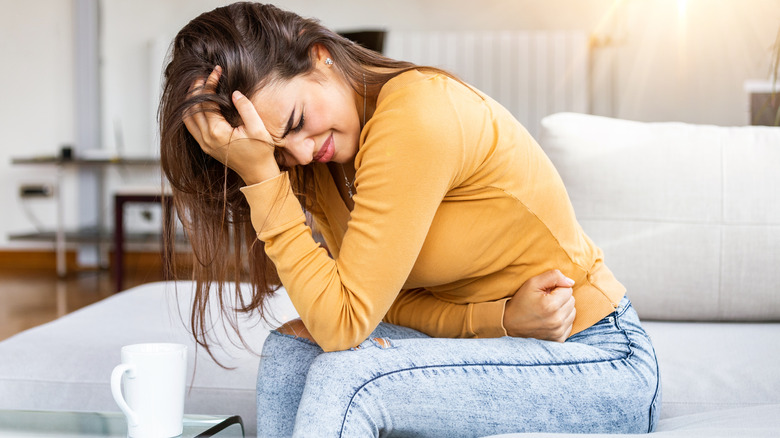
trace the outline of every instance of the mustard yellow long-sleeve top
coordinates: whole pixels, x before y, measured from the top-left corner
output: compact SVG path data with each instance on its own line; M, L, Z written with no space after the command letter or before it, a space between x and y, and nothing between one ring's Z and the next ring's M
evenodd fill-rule
M553 268L575 280L574 292L576 311L573 333L581 331L612 312L626 291L603 263L602 251L588 238L579 225L561 179L541 148L508 111L491 99L444 75L411 70L388 81L379 93L375 113L363 129L355 161L356 175L353 211L348 210L326 165L315 164L316 197L322 212L314 217L331 255L313 239L300 204L293 195L287 174L242 189L251 207L252 222L299 315L317 343L326 351L347 349L364 341L381 320L407 326L440 337L497 337L507 335L502 323L505 303L527 279Z

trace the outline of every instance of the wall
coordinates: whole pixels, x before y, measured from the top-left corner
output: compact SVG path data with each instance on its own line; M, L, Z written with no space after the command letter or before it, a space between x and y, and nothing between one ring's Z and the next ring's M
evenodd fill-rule
M582 30L594 36L592 75L592 113L646 121L674 120L725 125L745 125L747 102L742 83L747 79L768 77L770 51L780 25L780 0L482 0L396 0L389 2L346 0L282 0L276 4L306 16L314 16L335 30L374 28L414 30ZM29 171L9 166L10 156L53 153L61 143L73 142L72 12L70 0L37 0L33 2L4 2L0 19L0 53L9 65L0 72L0 80L5 85L3 102L14 102L0 109L0 132L4 132L0 149L0 205L7 205L11 214L0 215L0 248L17 245L7 242L6 233L29 227L15 196L18 184L30 176ZM228 2L212 0L101 0L102 15L103 148L116 152L121 137L125 155L156 155L156 139L151 128L154 98L148 91L154 80L149 74L149 44L165 35L171 36L195 15ZM111 184L159 184L159 177L150 173L137 182L117 172L111 176ZM53 225L47 205L39 205L42 219ZM50 176L34 174L35 181Z
M598 43L594 51L593 92L593 113L646 121L670 120L727 125L746 124L746 99L742 84L747 78L767 78L771 47L780 26L780 0L488 0L479 2L464 0L395 0L391 2L283 0L276 4L305 16L317 17L326 25L334 29L377 28L407 30L582 30L593 35ZM151 0L104 0L104 80L106 85L104 139L110 149L114 142L112 125L120 120L128 145L153 152L156 142L148 128L148 119L138 118L139 114L150 112L150 95L143 90L150 84L146 46L161 35L171 36L196 14L229 2L209 0L169 0L162 2Z
M744 89L744 80L769 77L771 49L780 28L780 0L629 0L619 2L612 15L596 33L613 39L595 52L597 56L605 54L615 56L614 71L607 82L613 84L612 98L611 106L605 104L607 112L619 117L649 121L672 120L723 125L741 125L748 122L748 102Z
M54 154L62 144L73 143L75 135L75 121L73 115L75 104L74 83L73 11L71 1L55 0L37 0L33 2L2 1L0 19L0 58L5 63L0 72L0 82L3 86L0 109L0 202L2 212L0 216L0 247L30 247L31 243L8 243L7 233L31 230L30 222L24 212L26 208L45 225L54 225L55 209L53 203L47 200L22 203L17 196L19 185L27 182L52 184L55 180L53 168L10 166L12 157ZM66 185L63 189L67 202L74 203L75 180L72 175L66 175ZM75 223L76 213L72 210L67 219L68 223Z
M458 0L396 0L392 2L334 1L285 0L274 3L279 6L309 17L317 17L327 26L336 30L370 28L419 30L423 29L452 30L470 29L477 30L537 28L575 28L578 17L588 22L597 21L599 12L611 1L591 1L596 7L591 8L579 6L570 0L534 1L502 1L496 0L479 2ZM164 35L170 39L190 19L200 13L230 2L209 0L169 0L162 2L151 0L104 0L104 79L107 92L104 96L105 123L104 128L104 139L108 148L114 148L113 125L120 119L128 148L136 147L140 150L154 150L156 141L148 129L148 119L139 118L137 114L148 113L153 105L144 89L152 82L148 75L149 61L145 51L149 44ZM562 10L564 14L550 14L543 11ZM529 14L523 4L534 10ZM511 15L505 12L511 8Z

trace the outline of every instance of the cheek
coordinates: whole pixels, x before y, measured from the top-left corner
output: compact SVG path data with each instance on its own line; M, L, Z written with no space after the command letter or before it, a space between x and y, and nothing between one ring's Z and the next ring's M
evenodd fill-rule
M317 125L318 130L327 130L332 129L342 133L352 135L359 131L362 118L362 107L359 115L353 100L343 94L334 91L320 101L316 109L318 120L314 121Z
M296 158L295 153L287 149L281 149L277 156L278 158L277 163L281 166L287 167L288 168L296 166L301 164Z
M330 115L327 109L323 108L314 108L310 111L308 111L305 117L306 131L313 135L318 135L332 128L332 124L329 119Z

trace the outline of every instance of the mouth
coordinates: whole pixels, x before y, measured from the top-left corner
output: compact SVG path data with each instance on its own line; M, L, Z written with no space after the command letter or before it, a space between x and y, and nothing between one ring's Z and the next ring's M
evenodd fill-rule
M313 160L314 161L322 163L326 163L332 159L335 153L335 146L333 137L332 133L325 141L320 149L314 157Z

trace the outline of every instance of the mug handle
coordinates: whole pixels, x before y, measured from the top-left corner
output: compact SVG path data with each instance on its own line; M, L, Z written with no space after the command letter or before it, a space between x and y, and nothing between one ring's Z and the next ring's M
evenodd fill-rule
M130 364L121 364L114 367L111 377L111 389L114 400L128 419L129 426L136 427L138 424L138 419L137 415L129 406L124 399L121 390L121 382L123 374L128 371L128 378L135 378L135 366Z

